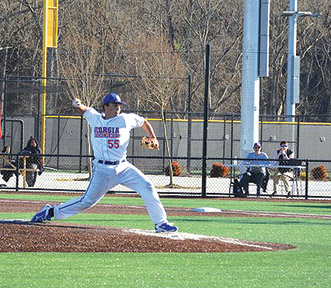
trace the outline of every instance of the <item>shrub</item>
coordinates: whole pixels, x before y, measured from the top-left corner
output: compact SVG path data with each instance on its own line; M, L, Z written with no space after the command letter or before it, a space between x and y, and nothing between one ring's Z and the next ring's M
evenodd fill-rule
M316 167L311 170L311 175L313 179L318 180L325 180L327 178L327 174L325 170L325 168L322 164L321 166Z
M173 161L172 164L173 176L180 176L181 174L181 166L177 163L179 162ZM165 174L168 176L170 176L170 166L168 165L165 169Z
M210 172L210 177L225 177L227 176L229 172L229 168L225 166L221 163L214 163Z

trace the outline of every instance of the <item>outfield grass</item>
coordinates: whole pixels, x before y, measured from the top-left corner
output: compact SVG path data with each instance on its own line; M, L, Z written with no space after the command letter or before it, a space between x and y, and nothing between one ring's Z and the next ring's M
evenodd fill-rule
M292 244L297 246L296 250L273 252L215 253L0 253L0 287L200 287L330 287L331 279L331 220L295 218L256 218L193 216L174 216L169 218L180 227L180 231L207 235ZM200 199L161 199L165 206L190 207L212 207L225 209L331 215L331 205L318 203L238 201ZM103 215L86 213L75 216L65 221L88 224L148 229L152 229L152 224L147 215L117 215L107 214ZM72 197L46 195L0 194L0 198L33 200L64 201ZM129 198L107 197L100 202L127 205L142 205L141 198ZM33 213L0 213L0 219L30 219Z

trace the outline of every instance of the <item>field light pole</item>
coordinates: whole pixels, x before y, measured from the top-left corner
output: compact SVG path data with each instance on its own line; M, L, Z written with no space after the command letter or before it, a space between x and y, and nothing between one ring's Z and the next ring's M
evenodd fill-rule
M295 116L295 104L299 102L299 88L300 58L296 56L297 27L297 19L300 17L318 17L320 14L309 12L297 11L297 0L290 0L290 11L283 11L281 16L289 17L288 45L287 66L287 82L286 105L286 115L288 115L287 120L289 122L295 122L295 117L290 117L293 115Z

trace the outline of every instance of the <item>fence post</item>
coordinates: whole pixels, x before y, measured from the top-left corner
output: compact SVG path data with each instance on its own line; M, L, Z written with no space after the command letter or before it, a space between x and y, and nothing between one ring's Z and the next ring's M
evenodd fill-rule
M134 162L135 156L134 158L135 153L134 155L135 143L135 129L132 129L131 132L132 132L131 137L130 141L131 139L132 141L131 140L132 145L131 148L132 146L131 154L133 157L131 158L131 162L134 166Z
M172 137L171 138L171 144L170 149L172 157L173 155L173 148L174 144L173 146L174 139L173 134L174 136L173 125L174 120L173 113L174 112L170 112L171 118L171 124L170 128L172 129L170 129ZM178 156L177 154L176 156Z
M3 144L3 148L5 148L6 144L6 126L7 108L7 88L8 82L7 84L8 78L7 80L7 76L5 73L4 80L4 88L3 105L3 109L2 114L3 112L3 123L2 132Z
M20 162L19 164L19 158L17 153L16 158L16 191L18 191L19 181L19 166Z
M300 140L300 117L298 114L297 129L297 135L296 140L297 148L296 146L297 153L296 158L299 158L299 150L300 144L299 146Z
M188 75L188 100L187 113L190 113L191 111L191 101L192 89L191 85L192 87L192 76L190 75Z
M234 128L233 124L234 120L234 114L231 114L231 134L230 138L231 136L230 147L230 152L231 164L233 164L233 153L234 139L233 128ZM233 176L234 170L234 167L231 167L231 175L230 173L232 179Z
M223 121L223 150L222 148L223 152L222 150L223 154L223 158L225 158L225 152L226 136L226 116L224 116Z
M308 169L309 165L308 159L306 159L306 166L305 164L306 168L306 172L305 183L305 199L308 199L308 181L309 183L308 178L309 173ZM299 176L300 178L300 175Z
M58 115L57 120L58 125L57 129L58 127L57 136L57 169L59 169L59 164L60 160L59 156L60 152L59 154L60 149L59 151L60 143L60 115Z
M191 106L191 96L192 92L191 88L192 82L192 78L190 74L188 77L189 86L188 99L188 105L187 109L188 117L187 138L187 171L190 175L191 165L191 133L192 125Z
M189 174L191 170L191 153L192 129L192 119L191 112L189 112L188 115L188 119L187 136L187 170Z
M210 46L211 45L207 44L206 49L206 60L205 73L205 90L204 95L205 93L204 106L204 118L203 139L203 149L202 162L203 160L202 167L202 197L206 197L206 182L207 174L206 169L207 163L207 146L208 130L209 108L209 100L210 68Z
M83 115L81 115L80 120L80 146L79 150L80 148L79 167L79 173L81 173L82 167L81 169L82 162L81 164L82 160L82 148L83 134L82 136L83 132Z

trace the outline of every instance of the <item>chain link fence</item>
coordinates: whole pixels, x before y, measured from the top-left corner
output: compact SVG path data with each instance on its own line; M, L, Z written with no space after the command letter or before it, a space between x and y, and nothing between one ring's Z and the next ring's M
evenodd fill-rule
M149 177L161 195L223 197L234 197L233 188L233 181L245 172L247 168L244 163L249 159L233 158L207 158L206 194L202 189L203 175L201 158L190 158L184 157L174 158L141 156L139 157L128 157L128 161L133 164ZM22 173L14 172L10 179L5 179L6 159L17 161L18 154L0 154L1 160L1 177L0 184L3 189L33 191L41 190L50 191L84 192L88 185L90 177L89 166L93 158L86 156L58 155L45 155L46 162L45 171L38 177L34 187L24 187ZM294 177L290 181L291 192L290 197L310 199L317 198L331 198L331 161L324 161L296 160L296 164L291 166ZM277 169L276 160L267 165L270 176L265 191L261 191L261 197L271 197L273 190L273 176ZM134 193L136 192L119 185L109 191L115 193ZM278 187L278 193L273 197L284 197L288 196L281 180ZM256 197L256 185L250 182L249 197ZM169 171L170 160L172 164L174 176L170 178Z

